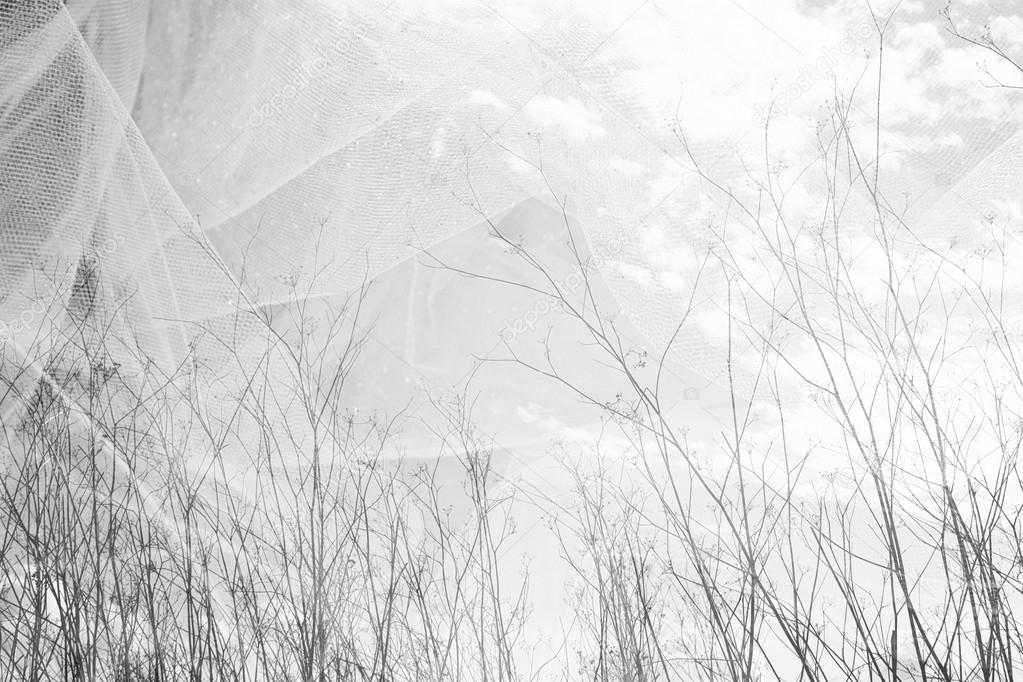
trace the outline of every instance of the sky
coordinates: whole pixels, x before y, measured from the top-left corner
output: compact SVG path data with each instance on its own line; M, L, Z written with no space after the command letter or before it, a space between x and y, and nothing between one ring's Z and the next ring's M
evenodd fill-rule
M515 37L524 36L544 86L523 96L489 83L467 85L461 101L485 120L504 115L515 123L497 126L494 136L515 153L501 163L528 191L536 174L533 142L539 139L557 190L563 188L571 216L585 231L592 251L605 256L599 275L612 308L623 310L630 335L657 349L700 265L701 230L727 222L728 202L692 172L672 132L677 122L711 175L748 196L747 176L765 177L765 147L775 183L787 189L784 215L795 223L819 219L825 190L821 178L805 171L817 156L818 135L835 99L855 93L850 112L853 139L869 164L879 150L879 176L889 198L932 243L980 244L978 217L995 207L999 225L1019 221L1013 141L1019 127L1017 94L993 83L1023 83L1020 73L949 33L940 2L650 2L509 3L457 2L472 15L495 16ZM605 454L628 449L599 428L599 417L557 388L486 369L473 378L482 395L480 424L495 436L509 475L557 487L568 483L568 472L549 460L551 441L580 456L593 451L599 433ZM701 290L707 298L672 365L677 379L671 419L691 427L691 449L712 468L730 465L720 454L730 408L720 362L728 317L720 305L722 281L711 275ZM535 314L540 304L449 281L405 263L384 278L397 282L390 291L413 291L407 309L420 317L415 334L442 318L452 328L502 329L529 319L528 330L514 340L519 352L564 322L556 313ZM838 495L848 481L830 475L847 465L843 429L821 415L821 398L799 390L786 395L792 449L814 448L803 493L809 500L827 489ZM851 268L866 300L884 301L886 269L871 236L872 217L863 195L851 192L844 245L857 254ZM526 239L561 273L567 272L555 202L540 187L536 203L504 213L494 222L512 233L533 231ZM546 578L536 584L535 605L548 627L566 617L559 600L564 576L551 560L557 549L527 512L520 548L528 547ZM1023 48L1023 19L1006 3L958 2L951 9L958 30L978 36L987 22L1000 45ZM425 332L412 362L442 385L447 375L436 368L453 366L476 341L471 333L455 333L458 343ZM777 412L763 394L754 400L750 444L768 460L779 456ZM479 226L442 242L437 253L490 273L490 257ZM726 235L736 254L769 281L770 269L747 231L736 229ZM956 399L956 384L976 370L977 357L948 363L944 397ZM789 351L811 376L819 376L809 345L794 342ZM442 129L431 137L431 151L439 157L451 150ZM919 252L909 247L897 255L901 267L919 267ZM866 380L877 376L878 368L866 360L852 369ZM583 352L560 367L571 373L593 359ZM940 306L929 332L932 344L941 343ZM373 352L379 358L401 345L383 340ZM1018 238L1005 245L1010 258L1023 255ZM423 14L445 20L437 5L424 3ZM969 346L973 339L945 332L946 339ZM876 22L887 22L882 55ZM479 353L494 350L490 340L478 342ZM694 402L682 397L681 389L696 389ZM554 340L572 347L570 331ZM895 434L910 443L911 428ZM978 454L991 444L976 440Z
M82 173L73 197L108 196L108 229L116 248L106 272L142 274L138 327L231 320L233 283L243 282L267 309L276 309L274 293L297 281L317 311L368 276L377 278L367 309L374 321L364 373L353 383L352 404L393 410L440 387L480 391L480 423L504 456L502 476L531 475L533 482L563 486L566 474L544 457L554 441L577 455L592 449L602 421L575 396L494 364L474 373L474 358L511 348L536 358L549 329L564 350L554 357L565 371L613 396L616 382L596 369L578 334L540 297L464 280L431 267L423 251L477 272L519 277L502 245L487 232L496 226L540 253L572 295L581 294L565 244L569 229L585 237L602 303L617 315L628 341L655 354L671 340L710 243L726 243L748 276L766 289L776 273L734 206L696 172L678 131L705 173L747 201L757 197L753 182L769 182L786 196L779 213L794 225L821 223L827 180L813 165L836 100L849 102L850 138L877 172L888 202L939 253L965 260L966 267L943 278L999 272L1010 291L1023 287L1023 275L1004 266L1023 258L1023 207L1017 182L1023 161L1018 98L1023 73L949 33L942 1L591 0L543 2L480 0L291 3L283 0L240 9L233 3L188 9L154 3L144 78L115 94L132 105L111 115L110 138L84 140L82 157L95 160L96 174ZM691 447L715 467L729 408L723 349L729 328L723 271L711 267L699 277L697 309L670 352L671 419L692 427ZM886 268L880 267L868 195L855 187L848 192L842 245L857 255L849 263L867 306L884 299ZM950 6L955 27L970 37L989 33L1010 52L1023 50L1023 16L1010 1L957 0ZM800 440L821 445L817 473L827 473L844 434L820 416L819 397L794 390L789 406ZM758 417L750 436L769 453L778 433L769 402L750 391L754 375L739 362L735 381ZM955 329L940 324L951 308L928 309L928 342L976 346L968 315L953 307ZM197 224L233 281L225 283L200 268L180 223ZM964 353L949 362L943 395L954 402L982 357ZM409 421L403 444L414 457L433 457L428 432ZM550 572L535 600L556 620L562 583ZM894 259L906 270L935 268L918 247L902 244ZM130 54L135 41L112 31L96 63ZM550 561L557 547L524 531L520 547ZM795 339L789 351L812 373L807 346ZM1003 234L1002 261L986 247L993 234ZM83 248L76 233L63 245L72 256ZM604 450L613 453L626 445L603 434ZM851 372L867 379L876 368L863 361ZM797 246L810 263L819 256L805 240ZM1005 317L1023 339L1023 315ZM18 317L12 297L2 319ZM132 131L124 146L103 145Z
M977 237L965 223L988 211L985 201L998 200L999 220L1017 220L1012 188L998 187L990 167L1003 168L997 152L1017 132L1015 92L991 84L1021 82L1016 70L951 34L940 2L715 2L557 3L549 6L482 4L544 57L560 58L565 82L577 79L578 89L546 87L521 103L517 118L541 130L555 160L586 167L580 178L558 178L596 246L615 226L605 227L600 220L605 214L630 236L600 272L641 333L657 346L678 309L671 304L687 291L701 262L698 235L706 222L720 222L727 208L722 196L696 177L671 132L676 120L712 177L741 190L748 176L763 179L765 148L778 186L786 188L785 215L792 221L819 220L824 189L820 179L805 171L817 156L818 130L837 94L855 93L851 106L852 136L869 163L877 144L880 179L890 200L913 222L941 238L973 244ZM1006 47L1020 45L1023 22L1007 3L962 2L951 5L956 27L966 35L980 35L988 23L995 39ZM719 347L724 312L709 305L693 318L700 331L677 361L720 383L721 373L701 356L703 341ZM860 279L880 294L877 252L869 252L869 207L853 200L848 207L851 246L863 256L855 263ZM508 112L515 110L496 89L474 89L467 98L474 106ZM736 252L753 263L758 245L740 230L733 232ZM972 187L967 198L953 186L979 166L984 188ZM599 194L603 176L614 176L621 195ZM516 158L508 162L524 179L536 170ZM581 48L570 43L572 27L591 37ZM528 159L531 151L507 133L508 146ZM559 157L559 144L591 154ZM878 24L884 24L884 59L879 59ZM634 131L643 138L637 145L617 142ZM479 11L480 3L457 3Z

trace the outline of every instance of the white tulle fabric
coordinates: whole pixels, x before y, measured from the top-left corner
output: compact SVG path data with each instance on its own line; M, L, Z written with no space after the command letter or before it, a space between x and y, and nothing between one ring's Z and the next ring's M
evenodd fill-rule
M97 0L64 4L54 2L4 3L0 36L0 174L3 184L0 214L0 316L8 365L37 369L17 378L26 387L43 376L46 359L71 327L76 274L86 262L107 309L116 309L125 333L123 371L150 363L170 376L187 357L200 356L204 367L215 367L220 385L230 384L227 359L261 358L266 329L237 311L273 308L301 294L325 309L370 278L532 197L555 204L548 187L566 197L591 250L613 242L616 258L642 257L622 249L621 233L632 221L670 215L686 192L657 207L632 175L607 171L615 159L650 165L676 164L649 120L621 93L628 66L599 58L606 35L568 8L515 17L481 3L449 3L442 11L430 3L197 2L152 3L141 0ZM609 271L606 276L623 307L655 341L664 341L683 302L674 296L652 297ZM600 126L573 130L543 111L566 101L599 111ZM718 360L695 335L681 345L686 356L712 373ZM407 306L409 292L392 292L379 306ZM419 333L410 317L405 337L412 344ZM14 394L2 406L12 421ZM499 339L500 329L479 331Z
M708 239L700 217L706 189L698 186L665 119L638 102L630 64L604 51L613 32L636 8L623 5L597 27L572 5L492 6L485 2L316 2L300 0L151 2L143 0L0 2L0 317L7 365L38 369L16 381L36 382L74 307L75 272L90 262L106 308L117 310L127 340L118 362L127 369L151 363L169 376L190 356L229 385L230 359L262 358L263 328L239 309L267 311L300 295L326 310L362 283L532 198L557 206L549 189L569 199L569 210L591 252L609 254L616 265L600 272L623 315L653 349L669 341L688 300L660 274L669 266L630 237L639 225L662 225L661 255L699 251ZM989 137L972 141L985 151L971 168L953 169L942 200L914 212L950 234L1004 198L1018 174L1017 137L1003 131L996 146ZM673 345L674 361L711 381L722 378L724 350L695 326L684 329ZM653 195L640 169L676 169L677 188ZM567 126L563 117L544 115L558 105L598 114L596 124ZM378 307L409 306L417 293L391 290ZM409 315L403 343L415 345L422 316ZM437 359L403 354L411 366L428 370ZM724 179L742 177L742 168L717 166ZM720 286L720 272L709 272L704 287ZM17 411L10 393L0 408Z

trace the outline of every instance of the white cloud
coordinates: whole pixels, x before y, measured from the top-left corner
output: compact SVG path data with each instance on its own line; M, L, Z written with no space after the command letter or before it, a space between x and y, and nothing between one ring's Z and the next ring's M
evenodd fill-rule
M990 24L992 37L1002 48L1016 51L1023 50L1023 16L1017 15L995 17Z
M525 423L529 424L537 422L541 416L541 406L536 403L530 403L526 406L516 406L516 412L519 419Z
M628 279L641 285L648 288L652 286L654 282L653 274L650 270L644 267L618 261L610 261L610 267L618 272Z
M583 141L589 138L603 137L606 133L606 129L600 125L601 115L575 98L563 99L551 96L538 96L529 101L525 108L525 113L536 123L546 128L555 128L560 135L573 142Z
M468 100L471 104L479 106L488 106L498 110L503 111L508 109L508 105L499 98L491 91L475 90L469 94Z

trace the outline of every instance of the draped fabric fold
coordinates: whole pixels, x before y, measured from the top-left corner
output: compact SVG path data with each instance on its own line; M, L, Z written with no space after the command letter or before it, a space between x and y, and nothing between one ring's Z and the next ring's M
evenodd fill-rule
M699 320L676 333L698 265L713 236L706 227L712 216L729 216L732 208L698 177L663 114L634 95L640 68L625 50L614 50L620 29L644 8L614 7L599 25L572 6L506 8L478 2L422 3L268 1L155 3L138 0L3 2L0 32L0 319L6 359L41 363L60 341L76 281L87 275L95 284L92 304L117 314L125 367L155 362L168 377L198 347L209 366L227 367L226 356L258 365L265 329L238 312L243 306L267 313L298 296L321 303L325 315L369 279L385 278L426 249L476 249L473 233L504 216L535 216L515 208L537 201L558 211L564 201L579 237L604 265L595 275L607 289L610 307L632 326L636 344L657 351L670 342L672 366L695 376L684 381L725 388L726 353ZM950 239L965 224L1009 207L1017 141L1008 128L943 181L944 197L911 205L904 215L926 235ZM385 282L391 294L369 318L391 306L425 305L433 334L439 334L437 300ZM391 336L416 351L402 358L410 367L437 368L440 361L422 355L424 329L410 322ZM548 220L553 238L542 246L553 264L566 257L564 226ZM725 289L724 275L713 268L700 277L700 300L711 300ZM742 185L744 166L728 160L712 167L724 186ZM489 342L498 340L508 309L477 321ZM871 221L869 202L853 194L846 208L852 223ZM920 196L934 195L918 172L891 180ZM690 149L701 159L726 158L713 141L700 139ZM745 391L753 379L738 372L732 379ZM451 384L461 371L434 377ZM945 128L939 120L928 129L937 137Z

